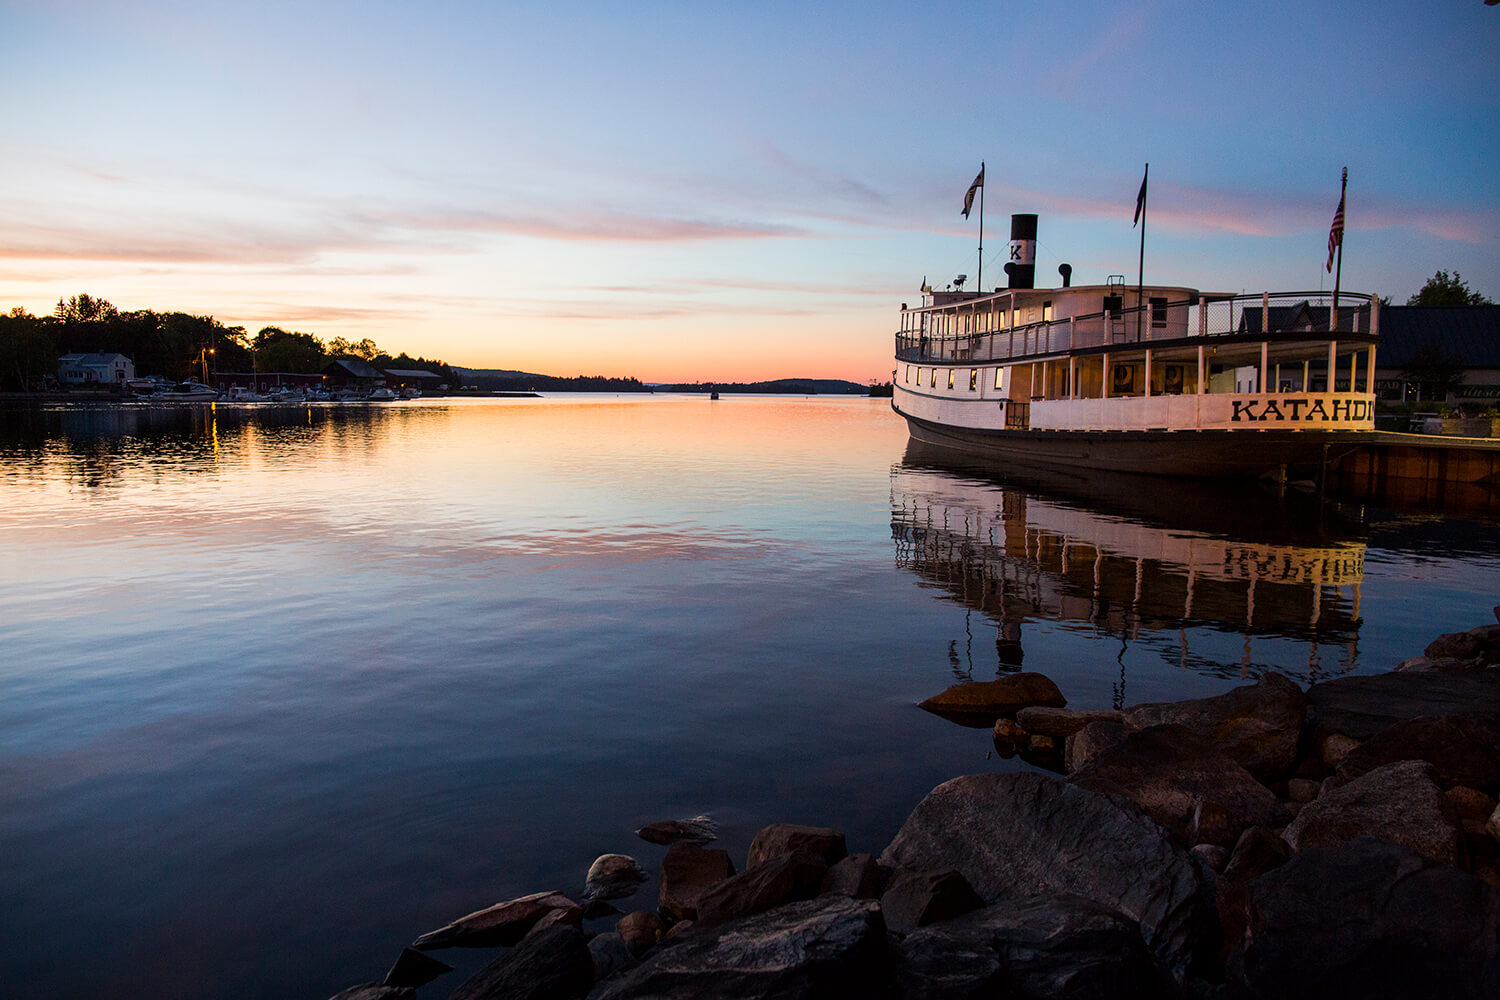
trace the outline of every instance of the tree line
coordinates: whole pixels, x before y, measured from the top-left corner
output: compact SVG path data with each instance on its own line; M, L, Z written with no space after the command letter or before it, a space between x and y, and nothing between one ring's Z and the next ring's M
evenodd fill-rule
M109 301L82 294L59 300L51 316L34 316L19 306L0 316L0 390L23 391L39 389L57 375L59 358L70 353L120 353L131 359L139 375L160 375L176 380L203 376L204 370L236 373L263 372L311 373L321 371L331 359L360 358L376 367L432 371L452 387L460 381L445 361L389 354L368 338L356 342L337 336L325 342L314 335L267 325L251 337L243 326L226 326L212 317L148 310L121 312Z

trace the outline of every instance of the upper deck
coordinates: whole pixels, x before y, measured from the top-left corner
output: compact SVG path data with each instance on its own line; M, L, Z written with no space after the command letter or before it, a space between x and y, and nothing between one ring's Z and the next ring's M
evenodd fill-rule
M1072 354L1115 351L1198 342L1200 337L1221 340L1374 343L1378 336L1378 298L1360 293L1341 293L1337 317L1333 316L1331 292L1267 292L1255 294L1205 293L1182 286L1146 286L1140 291L1113 283L1052 289L1015 289L986 294L934 291L931 302L912 309L903 304L895 348L897 360L955 364L1004 361L1029 361Z

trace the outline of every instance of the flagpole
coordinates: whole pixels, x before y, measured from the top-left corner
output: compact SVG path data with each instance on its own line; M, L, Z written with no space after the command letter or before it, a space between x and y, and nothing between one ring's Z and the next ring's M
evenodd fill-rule
M979 226L978 264L976 278L976 290L979 294L983 294L982 270L983 260L983 230L984 208L984 185L981 183L979 194L980 203ZM980 176L984 176L984 161L982 161Z
M1338 321L1338 304L1340 289L1342 258L1342 246L1345 227L1341 227L1338 240L1336 274L1332 302L1332 310L1330 320L1330 332L1336 332ZM1341 187L1340 212L1345 212L1345 200L1347 188L1347 167L1344 167L1342 172Z
M1147 189L1147 183L1149 176L1149 163L1146 163L1144 172L1140 198L1140 215L1141 229L1138 271L1137 324L1137 340L1140 341L1142 325L1141 316L1144 309L1143 284L1144 240L1146 229Z

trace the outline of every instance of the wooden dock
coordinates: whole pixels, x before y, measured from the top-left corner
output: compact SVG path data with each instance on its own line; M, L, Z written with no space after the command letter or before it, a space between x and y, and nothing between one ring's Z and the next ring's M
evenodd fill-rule
M1500 439L1474 438L1378 431L1370 435L1370 441L1329 457L1328 472L1339 492L1364 497L1390 499L1413 505L1500 513Z

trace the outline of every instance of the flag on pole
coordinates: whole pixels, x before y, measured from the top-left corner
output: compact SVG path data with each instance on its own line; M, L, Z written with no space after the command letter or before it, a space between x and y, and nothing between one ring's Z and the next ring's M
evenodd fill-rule
M1147 194L1147 182L1149 167L1147 167L1147 173L1143 175L1143 179L1138 193L1133 223L1133 228L1138 224L1145 209Z
M1332 222L1328 238L1328 256L1325 270L1330 273L1333 268L1335 252L1341 246L1345 225L1345 195L1341 191L1341 198Z
M984 186L984 167L982 164L981 169L973 182L968 189L965 195L961 214L966 218L969 216L974 198L977 191Z

